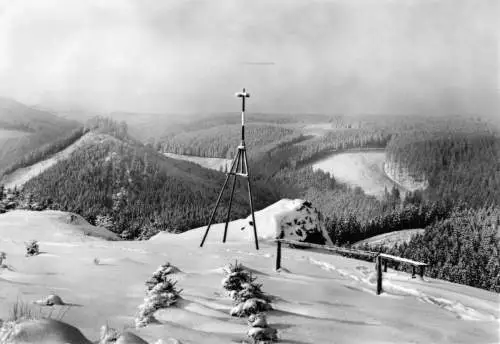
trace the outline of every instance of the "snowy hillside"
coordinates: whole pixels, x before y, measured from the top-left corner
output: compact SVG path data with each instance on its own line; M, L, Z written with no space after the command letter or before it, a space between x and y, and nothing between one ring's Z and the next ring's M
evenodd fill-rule
M313 164L312 166L314 170L320 170L331 173L338 181L345 183L354 187L361 187L367 195L372 195L379 198L383 197L385 189L390 190L396 185L403 195L406 190L400 187L385 174L383 167L386 156L385 152L381 151L362 151L360 152L350 152L334 154Z
M197 164L203 167L214 170L221 171L229 170L231 166L232 161L231 159L217 158L201 157L195 156L185 155L170 153L162 153L166 156L175 159L189 161Z
M68 158L75 150L84 145L93 142L98 143L99 137L93 133L87 133L74 143L63 150L46 159L26 167L18 169L6 176L1 181L6 188L12 189L15 187L22 187L26 182L40 174L60 161Z
M268 323L275 328L282 343L493 343L499 342L498 331L499 325L498 294L465 286L427 278L423 281L391 270L384 276L385 293L375 296L374 264L347 258L302 250L283 248L283 271L274 271L276 245L261 240L261 249L256 251L246 232L248 228L240 230L247 220L234 221L230 224L227 244L221 244L224 224L214 225L203 248L199 246L205 227L179 234L162 233L147 241L125 242L104 240L91 236L99 230L64 213L47 211L41 212L13 211L0 216L0 251L5 251L7 268L0 269L0 319L7 319L12 304L18 299L31 302L55 293L72 306L64 317L64 321L79 328L87 338L93 341L99 338L99 328L106 323L119 330L126 328L152 343L160 339L173 344L173 337L183 343L242 343L248 327L245 319L231 318L228 313L232 305L221 286L224 266L237 260L254 272L263 286L263 290L273 296L273 311L269 312ZM133 328L134 319L145 295L144 283L159 266L168 261L182 270L175 275L183 298L176 306L157 312L158 323L137 330ZM25 258L24 243L28 238L39 240L41 255ZM268 211L266 216L259 216L256 221L259 231L270 232L272 212ZM88 231L82 236L82 226Z

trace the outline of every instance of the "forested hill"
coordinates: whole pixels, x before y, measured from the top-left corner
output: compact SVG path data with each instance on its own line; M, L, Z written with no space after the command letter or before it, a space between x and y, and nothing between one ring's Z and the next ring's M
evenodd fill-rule
M472 133L468 132L415 132L393 137L386 148L388 160L408 169L413 172L424 176L430 183L424 194L430 200L446 199L456 204L464 203L473 207L480 207L500 204L500 135L485 131Z
M83 216L89 221L106 227L128 239L148 236L160 230L180 232L206 224L225 176L219 172L205 169L196 164L164 157L149 147L122 140L108 134L90 132L93 139L73 153L70 158L62 161L25 184L23 193L33 201L52 208L74 212ZM254 199L257 210L279 200L277 193L269 186L257 180L254 185ZM238 183L232 210L232 219L248 215L247 190L239 190L244 186ZM218 214L217 221L222 221L225 217L229 195L226 196Z
M67 136L82 126L78 122L58 117L48 112L35 109L24 105L11 99L0 97L0 176L13 164L19 163L17 161L39 147L53 142L63 136Z
M207 157L232 158L236 151L236 147L241 143L241 124L231 124L192 131L188 131L164 137L161 143L157 148L164 152ZM301 135L300 132L291 128L287 128L274 125L257 123L259 124L251 124L246 126L246 143L249 149L249 154L256 155L268 151L282 143L300 139Z

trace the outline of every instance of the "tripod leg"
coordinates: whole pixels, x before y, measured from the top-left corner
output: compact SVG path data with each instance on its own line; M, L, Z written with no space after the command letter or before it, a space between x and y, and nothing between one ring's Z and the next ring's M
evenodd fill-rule
M201 242L200 247L202 247L205 241L207 236L213 220L223 194L223 192L226 186L230 176L229 172L226 177L225 181L219 194L218 197L215 207L212 213L205 233ZM230 173L233 169L237 160L238 156L236 156L232 163L230 171Z
M225 243L226 242L228 226L230 218L230 214L232 206L233 197L235 189L236 181L237 177L235 174L234 177L232 187L229 204L227 214L223 238L223 243ZM241 150L238 150L236 166L234 173L237 173L240 161L242 162L241 155ZM229 172L233 172L232 170Z
M247 180L249 196L250 205L252 217L253 225L254 236L256 249L259 250L259 247L257 233L255 218L254 213L253 202L251 188L250 176L248 166L248 162L247 158L246 151L243 151L244 159L246 168Z

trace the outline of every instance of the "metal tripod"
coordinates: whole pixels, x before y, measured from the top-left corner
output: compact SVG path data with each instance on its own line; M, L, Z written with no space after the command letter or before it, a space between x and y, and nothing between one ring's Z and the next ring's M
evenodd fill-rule
M223 239L223 243L226 242L228 226L229 225L230 215L237 176L246 178L248 187L249 200L252 218L252 225L254 233L255 245L256 249L259 250L256 225L254 213L251 186L245 142L245 129L244 125L245 111L245 100L251 96L243 88L243 91L236 94L236 96L242 98L242 110L241 114L242 122L242 130L241 143L238 147L237 153L232 162L230 170L226 174L226 178L218 197L215 207L212 213L206 230L200 245L201 248L205 241L211 226L225 189L231 176L234 176L225 225Z

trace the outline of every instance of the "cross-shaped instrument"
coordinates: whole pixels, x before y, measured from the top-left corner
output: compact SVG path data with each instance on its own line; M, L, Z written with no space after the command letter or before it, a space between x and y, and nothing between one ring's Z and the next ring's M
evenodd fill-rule
M255 244L257 250L259 249L256 225L253 204L249 171L248 166L248 161L246 152L245 137L245 129L244 125L245 115L245 108L246 98L250 98L250 94L246 92L244 87L243 91L235 94L242 99L242 110L241 115L242 133L241 138L242 140L236 155L233 160L230 170L226 174L226 178L218 197L215 207L212 213L205 233L200 246L201 248L205 241L222 197L225 188L231 176L234 176L228 209L225 225L223 240L223 244L226 242L228 226L229 225L230 215L237 176L243 177L247 179L250 208L252 217L252 221L251 225L253 228Z

